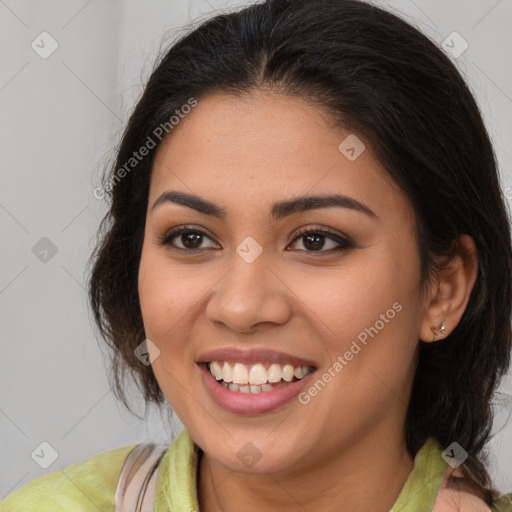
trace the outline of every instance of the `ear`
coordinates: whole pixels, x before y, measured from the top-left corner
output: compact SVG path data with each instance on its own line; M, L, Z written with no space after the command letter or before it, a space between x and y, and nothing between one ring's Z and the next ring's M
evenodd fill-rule
M444 263L438 273L437 277L432 284L425 300L425 308L419 334L420 341L429 342L434 341L434 332L436 335L436 341L447 337L455 328L459 322L465 310L475 283L478 271L478 261L476 247L472 237L466 234L461 234L455 242L453 258ZM445 321L445 332L441 334L440 329L441 323Z

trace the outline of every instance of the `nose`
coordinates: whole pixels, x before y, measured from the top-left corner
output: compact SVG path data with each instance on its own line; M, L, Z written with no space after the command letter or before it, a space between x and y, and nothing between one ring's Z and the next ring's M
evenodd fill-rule
M230 269L213 290L206 307L206 317L218 326L222 325L231 330L241 333L249 334L261 329L266 323L267 327L285 324L290 319L292 312L292 293L279 277L277 272L270 268L268 260L263 252L255 261L249 263L235 253L232 259L232 264Z

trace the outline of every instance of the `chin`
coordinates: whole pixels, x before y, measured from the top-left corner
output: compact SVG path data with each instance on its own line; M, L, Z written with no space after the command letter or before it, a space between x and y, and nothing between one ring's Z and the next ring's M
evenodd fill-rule
M286 472L296 463L300 456L297 452L296 443L288 445L280 443L272 442L267 439L250 436L242 437L239 441L229 441L222 444L223 449L219 449L220 443L212 442L205 445L206 451L211 459L226 469L232 472L257 475L262 474Z

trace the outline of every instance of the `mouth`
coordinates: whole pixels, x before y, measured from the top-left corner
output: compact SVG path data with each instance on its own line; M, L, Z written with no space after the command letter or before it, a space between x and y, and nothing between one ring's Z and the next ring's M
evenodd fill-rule
M205 390L213 402L221 408L229 412L241 415L257 415L275 410L288 404L311 382L319 366L315 361L290 354L265 348L253 348L249 350L244 350L233 347L204 352L196 361Z
M248 351L228 348L212 351L203 355L196 361L204 387L212 402L225 411L239 415L258 415L270 412L290 404L312 380L318 368L318 364L311 360L307 360L284 353L266 349L255 349Z
M314 366L306 365L294 365L289 363L283 364L266 362L253 364L244 364L243 362L215 361L203 363L210 374L223 388L235 393L255 394L260 393L267 393L299 381L317 369Z

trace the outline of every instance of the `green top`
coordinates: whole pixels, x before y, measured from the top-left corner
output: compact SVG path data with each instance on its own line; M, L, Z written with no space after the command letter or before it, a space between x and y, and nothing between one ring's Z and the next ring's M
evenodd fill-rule
M113 512L115 507L114 496L122 466L127 455L137 445L130 445L100 453L64 469L37 478L10 494L0 505L0 512ZM198 510L196 476L199 449L194 443L186 429L185 428L160 460L154 512L181 512ZM390 512L409 512L428 511L432 508L448 465L441 456L442 450L434 439L430 437L414 458L414 467L404 485L398 498ZM505 496L491 509L496 512L512 511L512 494Z

